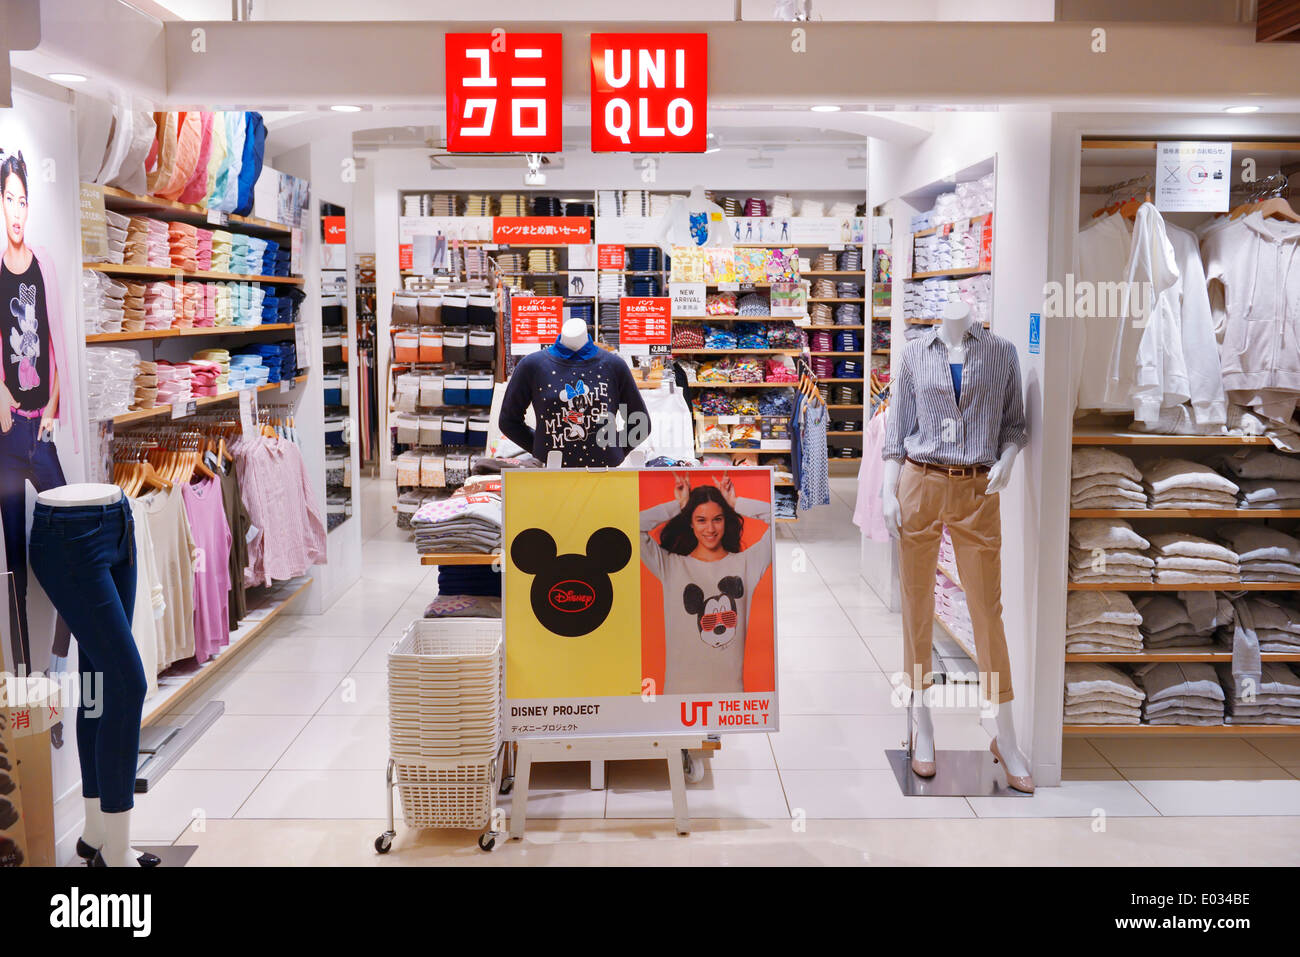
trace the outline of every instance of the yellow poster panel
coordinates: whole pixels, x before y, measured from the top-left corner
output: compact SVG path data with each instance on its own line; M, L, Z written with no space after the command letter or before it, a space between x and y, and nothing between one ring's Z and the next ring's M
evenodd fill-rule
M637 472L528 471L503 475L505 522L505 627L507 635L506 696L515 699L640 695L641 689L640 564L637 558L639 493Z

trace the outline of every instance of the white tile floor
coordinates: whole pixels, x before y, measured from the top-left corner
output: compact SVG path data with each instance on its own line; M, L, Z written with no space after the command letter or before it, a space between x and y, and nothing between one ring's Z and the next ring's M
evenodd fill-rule
M780 648L781 732L727 737L702 782L690 787L689 804L704 860L849 862L866 858L807 841L823 820L841 822L839 835L875 834L868 822L893 818L914 837L896 847L889 861L918 862L961 821L984 829L971 838L990 850L976 862L1062 862L1008 838L998 818L1014 817L1062 842L1098 818L1150 818L1153 830L1096 845L1102 860L1180 862L1177 817L1237 819L1236 840L1198 851L1203 863L1233 863L1245 840L1270 848L1269 836L1300 821L1300 740L1194 739L1154 743L1130 739L1066 740L1064 784L1026 799L909 798L902 796L882 752L898 746L903 722L890 701L889 674L900 665L900 616L887 612L858 576L858 533L850 521L856 481L834 477L832 506L807 515L778 540ZM277 862L276 847L296 863L356 863L356 847L328 852L333 833L352 842L360 821L377 825L384 814L382 775L387 753L385 655L393 640L434 594L437 570L419 567L412 543L393 521L391 484L370 480L362 491L363 577L322 616L285 615L208 691L227 711L151 793L139 797L132 824L137 840L201 845L194 864ZM591 791L585 764L538 766L529 807L530 842L591 845L591 856L563 860L602 862L601 842L628 839L627 821L647 821L634 835L671 836L658 822L672 815L663 765L629 762L610 765L606 791ZM937 729L944 747L985 748L989 737L971 714L938 714ZM463 834L453 840L417 835L398 838L416 863L465 859ZM661 848L637 857L640 842L621 844L619 863L667 860ZM1300 841L1292 840L1277 851L1282 862L1300 863ZM533 853L522 863L549 863L557 857ZM1153 846L1134 855L1147 833ZM325 844L302 849L311 834ZM801 839L802 852L783 845Z

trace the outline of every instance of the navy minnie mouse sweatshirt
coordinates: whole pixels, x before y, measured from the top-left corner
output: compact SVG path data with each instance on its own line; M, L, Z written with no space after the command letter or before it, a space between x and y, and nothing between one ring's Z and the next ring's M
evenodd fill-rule
M650 435L648 413L626 361L615 354L606 352L589 343L576 353L558 344L523 357L507 384L499 417L501 432L544 463L549 451L561 450L563 467L613 467L621 463L629 451ZM614 442L602 447L602 426L611 416L621 416L625 425L614 435ZM530 403L536 416L537 430L527 427L524 417Z

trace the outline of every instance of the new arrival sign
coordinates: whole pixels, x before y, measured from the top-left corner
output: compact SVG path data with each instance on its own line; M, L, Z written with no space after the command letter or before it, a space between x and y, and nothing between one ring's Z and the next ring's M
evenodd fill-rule
M594 152L704 152L707 147L707 34L591 34L591 147Z
M730 469L579 471L517 470L504 473L504 629L506 637L505 734L507 739L696 731L770 731L778 728L773 555L772 478L769 469Z

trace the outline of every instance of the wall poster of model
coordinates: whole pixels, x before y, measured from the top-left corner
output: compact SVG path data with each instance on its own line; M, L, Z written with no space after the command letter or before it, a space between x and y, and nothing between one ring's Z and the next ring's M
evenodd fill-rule
M510 738L684 731L777 731L777 704L772 475L766 468L508 472L503 476L505 520L506 737Z

